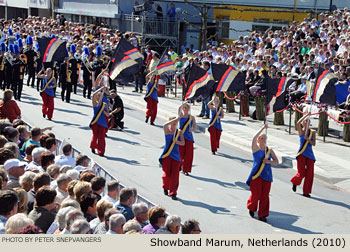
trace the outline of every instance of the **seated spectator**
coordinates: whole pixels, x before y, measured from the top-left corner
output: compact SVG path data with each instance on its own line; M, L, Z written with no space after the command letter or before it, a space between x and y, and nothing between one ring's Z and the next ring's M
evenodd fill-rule
M57 142L55 138L51 137L50 137L46 139L45 145L46 149L48 149L51 153L55 153L55 152L57 148Z
M72 180L79 180L79 175L80 175L78 171L74 169L70 169L72 170L68 170L66 174L70 177L71 177Z
M50 184L50 176L46 173L42 172L37 174L36 175L34 178L33 185L33 189L28 192L28 213L33 210L34 205L36 192L42 187L45 186L49 186Z
M40 160L41 168L46 172L48 167L53 164L54 164L55 156L53 153L49 152L42 152L40 156Z
M46 140L51 137L47 134L43 135L41 135L40 138L40 146L46 149L47 149L46 144Z
M6 187L8 180L8 174L5 169L1 168L0 169L0 176L2 183L1 181L0 188L2 188L2 189L6 188Z
M40 147L40 141L41 129L37 127L33 127L30 132L31 138L23 144L22 149L23 150L24 150L29 146L27 145L34 144Z
M122 213L127 221L134 218L134 215L131 207L134 202L134 192L132 188L123 188L120 192L120 199L118 204L114 204L116 205L114 207Z
M27 171L32 171L37 173L40 172L44 172L43 168L41 166L41 154L49 151L44 148L40 147L36 147L38 148L33 149L32 153L32 157L33 161L28 164L25 169Z
M19 140L19 132L16 128L10 127L6 127L4 130L4 136L7 138L8 142L17 143Z
M70 234L71 232L71 227L74 222L79 219L84 219L83 214L80 210L75 209L70 211L66 214L66 217L65 221L66 225L65 227L60 234Z
M107 200L101 199L102 200L98 201L96 206L97 210L97 218L94 219L89 222L90 227L92 231L93 233L98 224L103 223L105 219L104 218L104 214L106 210L113 207L113 204Z
M4 234L5 232L5 227L7 222L9 218L17 213L17 208L18 198L17 193L12 190L6 190L0 190L0 234Z
M80 181L76 180L72 180L72 181L68 183L67 188L68 195L66 199L71 199L75 200L74 189L75 185Z
M71 234L90 234L90 228L89 224L86 220L82 219L75 220L71 227Z
M9 178L9 180L6 187L8 189L12 189L16 187L21 187L20 183L19 182L19 177L23 175L24 173L24 169L26 165L26 163L24 162L22 162L17 159L10 159L5 162L4 167L8 174Z
M60 174L57 178L56 180L57 184L56 192L57 192L56 198L56 202L60 204L61 204L64 199L67 198L68 194L67 189L69 182L73 181L72 180L67 174Z
M117 209L113 208L109 208L105 211L104 216L104 222L102 222L96 226L96 228L94 232L94 234L106 234L109 229L109 218L114 214L120 214L120 213Z
M199 222L193 219L192 219L185 221L185 222L182 226L182 234L200 234L202 232L199 227Z
M10 150L3 148L1 148L0 151L0 165L4 165L5 162L10 159L14 159L15 157L14 153Z
M55 219L57 207L57 203L55 202L56 192L56 191L48 186L43 186L36 192L35 196L35 200L36 204L33 210L29 213L28 217L33 220L35 225L41 228L44 233L46 233L46 232L52 223Z
M0 135L0 148L3 148L6 143L8 142L6 137L2 135Z
M299 86L297 90L290 93L291 98L291 102L299 101L302 97L306 95L307 91L307 84L306 86L307 76L305 75L303 75L301 79L301 84Z
M146 204L142 202L143 203L138 203L133 205L132 208L132 210L134 214L135 215L134 220L138 221L142 228L149 224L148 221L148 208Z
M19 125L19 126L15 128L18 130L19 134L19 142L18 147L21 149L23 145L27 139L30 135L31 134L27 131L27 127L24 125Z
M107 187L107 194L104 196L103 196L101 200L105 199L113 204L115 204L116 203L119 192L119 182L116 180L112 180L108 182Z
M90 161L89 157L87 155L79 154L76 159L75 169L79 171L79 172L83 172L82 171L87 169L89 165Z
M63 165L62 167L61 165L60 172L61 173L68 173L66 172L73 169L73 167L69 165L68 165ZM58 164L57 162L56 164Z
M8 234L16 234L23 228L34 224L33 220L27 217L26 214L21 213L17 213L9 218L6 224L5 229L5 233Z
M34 172L26 171L23 175L19 177L19 182L22 188L27 192L29 192L33 187L34 179L36 175Z
M87 182L83 181L79 181L74 187L74 194L75 200L77 200L80 204L81 198L81 196L84 195L84 194L92 191L91 186L91 184Z
M130 220L126 222L123 227L123 232L124 234L129 232L133 231L137 233L141 233L142 228L141 227L141 226L138 221L134 220Z
M17 234L43 234L43 232L38 226L30 225L26 227L25 227L20 230L19 231Z
M106 234L123 234L123 226L126 222L124 215L120 214L113 214L109 219L109 229Z
M15 188L13 189L17 194L19 199L18 204L17 213L22 213L27 214L28 196L27 192L24 189L20 188Z
M61 204L61 208L62 208L70 206L74 207L76 209L80 210L80 205L76 200L68 198L66 198Z
M155 234L178 234L181 227L181 219L179 216L175 215L171 215L166 218L166 219L164 227L161 227L161 228L157 230Z
M101 194L103 193L105 186L106 181L103 177L97 176L92 179L90 183L91 183L91 187L93 192L97 197L98 202L101 198Z
M80 199L80 205L81 209L84 214L84 216L88 222L89 222L95 218L96 216L97 211L96 207L97 201L97 197L93 192L90 192L83 194Z
M148 212L148 216L150 224L146 225L142 230L142 233L145 234L153 234L161 227L165 224L166 217L165 208L157 206L153 206Z
M32 153L34 149L38 147L38 146L34 144L30 144L25 150L25 157L23 161L27 162L28 164L33 161Z
M72 167L75 167L75 160L72 156L71 158L72 150L72 145L68 143L65 143L62 149L63 153L64 154L56 156L55 161L55 163L61 166L68 165Z
M62 232L66 226L66 217L67 213L73 210L75 210L75 208L71 206L67 206L69 207L61 207L59 211L57 213L55 220L50 227L47 232L47 234L58 234Z
M13 97L13 91L8 89L6 89L3 93L3 98L0 102L0 119L9 119L10 121L11 122L21 116L21 111L16 102L12 99Z
M4 147L6 149L10 150L14 153L15 157L16 158L20 160L21 161L23 159L20 154L19 151L19 149L16 143L12 142L9 142L5 144Z

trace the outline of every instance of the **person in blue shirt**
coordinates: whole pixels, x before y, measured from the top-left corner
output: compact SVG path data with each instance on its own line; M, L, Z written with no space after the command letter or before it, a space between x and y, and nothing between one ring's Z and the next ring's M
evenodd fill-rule
M266 146L266 142L267 138L266 134L262 134L263 130L267 128L267 124L264 124L256 134L253 138L252 142L253 162L253 166L249 176L246 182L250 187L251 194L247 202L247 207L249 210L249 215L253 218L256 211L258 210L258 217L260 221L266 222L269 215L269 193L271 188L271 184L273 180L272 174L271 165L277 165L279 162L277 157L272 149Z
M52 74L52 70L51 68L47 68L44 74L44 69L43 67L39 73L38 72L37 78L39 79L43 79L42 84L41 91L41 95L43 103L42 108L43 117L45 118L47 116L49 120L53 120L52 119L54 108L54 87L55 89L57 85L56 83L56 79Z
M298 173L291 179L292 185L293 183L292 189L295 193L298 185L299 186L305 177L303 188L303 196L307 197L311 197L310 195L312 188L314 176L314 164L316 160L313 152L312 147L316 145L316 133L307 126L309 120L307 120L311 113L308 113L301 118L297 123L297 127L299 135L300 147L296 158L297 160L297 167Z
M221 123L221 119L224 117L224 113L222 109L223 108L218 105L220 105L220 101L218 97L214 95L214 97L208 104L208 106L211 111L212 118L209 124L208 131L210 132L210 136L211 150L213 155L215 155L219 147L220 139L222 131Z
M169 25L169 34L172 35L173 35L173 34L175 30L174 30L176 18L176 13L175 4L173 3L170 4L170 8L167 13L167 14Z
M155 125L154 122L156 118L157 114L158 94L157 96L158 86L157 82L157 78L153 73L153 75L151 78L151 79L147 85L147 91L145 96L144 99L147 103L146 118L145 122L148 123L149 118L151 119L150 122L151 125Z
M166 195L170 195L173 200L177 200L177 191L179 184L179 175L181 162L179 150L179 145L184 145L185 143L184 136L181 130L176 130L176 126L181 118L181 114L178 118L171 117L167 123L165 123L163 127L165 136L165 143L164 150L159 160L160 163L164 172L162 177L164 194Z

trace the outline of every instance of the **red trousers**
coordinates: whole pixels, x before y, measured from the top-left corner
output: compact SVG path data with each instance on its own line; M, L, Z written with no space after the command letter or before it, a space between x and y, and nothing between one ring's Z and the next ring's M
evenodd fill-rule
M149 97L146 98L147 104L147 108L146 115L147 119L149 117L151 117L151 121L149 122L154 122L156 118L157 114L157 106L158 102L155 100Z
M185 140L185 145L182 145L184 146L179 145L179 149L181 160L181 164L183 168L182 171L184 172L188 172L190 173L192 169L193 155L193 142L186 139Z
M43 103L42 108L42 113L48 117L50 120L53 116L54 104L54 97L53 97L49 95L44 92L41 93Z
M314 177L314 163L315 161L306 157L302 155L300 155L297 159L297 167L298 171L296 175L291 179L291 182L295 185L299 186L304 178L305 178L303 188L303 193L306 194L310 194L312 190L313 181Z
M167 157L162 160L163 177L162 175L163 185L163 189L168 190L169 190L169 195L177 195L177 191L179 184L179 175L180 165L181 163L169 157Z
M219 147L220 140L221 134L222 131L212 126L212 127L209 128L210 135L210 139L211 147L212 152L216 152Z
M95 123L91 127L93 134L90 145L91 150L92 149L97 149L99 155L100 154L104 154L105 152L105 145L106 147L105 139L105 135L107 131L107 129L106 128Z
M259 203L258 218L265 217L269 216L269 194L271 187L271 182L269 182L258 177L257 179L251 181L250 184L250 188L251 194L247 202L247 208L253 212L257 211Z

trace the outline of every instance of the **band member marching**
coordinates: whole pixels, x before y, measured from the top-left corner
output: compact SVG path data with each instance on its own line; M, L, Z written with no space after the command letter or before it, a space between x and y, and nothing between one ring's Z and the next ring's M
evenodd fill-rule
M309 113L300 118L297 123L297 127L299 135L300 147L296 158L297 160L297 167L298 171L296 175L290 180L293 184L292 189L295 193L298 185L299 186L305 177L303 188L303 196L307 197L311 197L310 194L312 190L313 181L314 177L314 164L316 160L313 152L312 147L316 145L316 132L308 128L309 119L310 113Z
M13 44L9 44L8 46L8 50L5 54L5 58L6 60L5 65L5 69L6 85L6 89L10 89L12 86L12 80L13 62L13 58L12 54L14 53L14 49Z
M0 45L0 88L3 90L5 90L6 86L5 66L5 62L6 58L5 54L6 50L6 45L3 41Z
M210 133L210 137L211 149L213 155L215 155L219 146L221 134L222 132L221 119L224 118L224 113L222 109L219 105L220 102L218 97L214 95L214 97L208 104L209 109L211 110L211 114L212 118L209 124L209 128L208 129Z
M90 99L91 99L92 86L92 68L91 64L89 60L90 52L89 54L89 49L86 47L84 47L84 52L82 56L82 62L83 78L83 82L84 86L83 91L83 96L85 99L86 95L86 91L87 93L87 98Z
M28 75L27 80L27 84L28 86L31 85L31 87L34 87L35 78L36 62L37 53L33 50L33 40L31 36L28 36L26 39L26 49L24 52L27 58L27 71Z
M93 135L90 144L91 151L95 154L95 149L97 149L97 154L103 157L105 152L105 137L108 127L108 123L107 118L109 115L109 110L107 104L103 102L103 94L105 87L101 87L93 93L92 102L94 113L93 119L90 124L90 127L92 130Z
M71 77L71 72L69 69L69 64L68 51L67 54L63 63L61 63L60 68L60 81L62 86L61 87L61 98L63 102L65 98L66 100L66 102L69 103L72 90Z
M20 54L20 50L18 45L16 43L14 46L14 59L12 63L13 64L12 81L13 82L12 89L14 93L15 99L19 100L20 101L23 88L24 71L26 66L26 57L24 54Z
M145 96L144 99L147 103L146 118L145 122L148 123L149 119L150 118L151 118L150 123L151 125L155 125L154 122L156 118L157 114L158 94L157 96L158 89L158 85L156 79L157 79L155 75L152 73L151 72L152 75L148 84L147 85L147 91Z
M71 81L70 82L72 87L72 91L73 91L75 95L77 92L78 75L79 74L78 61L75 57L76 51L76 47L73 43L70 47L70 51L71 55L69 59L69 65L70 77Z
M39 45L40 44L36 43L36 51L37 55L35 59L35 66L37 74L41 71L42 67L42 60L40 54ZM39 88L41 85L42 80L38 78L37 79L37 91L39 91Z
M177 191L179 184L179 175L181 162L179 150L179 145L184 145L185 143L184 137L182 131L176 129L176 126L181 117L171 117L167 123L165 123L163 127L165 136L165 145L164 150L159 160L162 166L163 172L164 172L162 177L163 183L163 190L165 195L170 195L173 200L177 200Z
M54 91L53 91L56 86L56 80L54 76L52 74L52 69L48 67L45 71L43 67L42 70L38 73L37 77L38 79L42 79L42 83L41 94L43 102L42 109L43 116L45 119L46 115L50 121L51 120L53 115L54 107Z
M247 207L249 210L250 217L254 217L255 212L258 210L258 217L260 221L266 222L269 215L269 193L271 188L271 184L273 180L272 174L271 165L277 165L279 162L273 150L266 146L266 142L267 138L266 134L262 134L262 131L267 128L267 124L263 124L265 125L257 132L253 138L252 142L253 162L253 167L248 178L246 182L250 187L251 194L247 202Z
M180 155L181 159L182 171L185 175L188 175L188 173L191 173L193 160L193 154L194 146L193 148L194 140L192 132L194 132L196 127L196 123L195 118L194 116L190 115L190 105L187 103L185 103L180 107L182 111L182 115L179 122L180 126L180 128L184 136L185 143L183 146L179 146Z

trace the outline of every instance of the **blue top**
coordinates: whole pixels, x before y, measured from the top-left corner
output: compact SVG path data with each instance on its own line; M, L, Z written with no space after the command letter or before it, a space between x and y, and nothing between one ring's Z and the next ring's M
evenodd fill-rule
M250 182L255 173L257 172L259 168L261 163L265 156L265 152L263 150L259 150L253 153L253 167L248 178L246 182L249 186L250 184ZM271 164L265 164L264 168L260 175L258 176L262 179L266 181L273 182L272 170L271 169ZM271 152L268 159L269 160L271 160Z
M115 205L115 208L120 211L121 214L123 214L126 220L126 221L130 220L134 218L134 214L131 207L124 205L120 203Z
M194 142L193 134L190 131L190 130L193 126L193 120L191 120L191 122L189 126L187 128L184 133L184 138L192 142ZM188 121L189 118L181 118L179 122L180 126L180 128L182 128L184 124Z
M96 123L101 126L106 127L104 128L108 128L107 118L103 112L102 113L98 119ZM93 121L92 119L91 124L96 117L99 112L99 111L102 106L102 105L98 106L93 107L94 112ZM106 111L106 107L105 110L103 111Z
M158 103L158 97L156 88L155 87L149 97L157 101ZM148 83L147 86L147 90L146 94L148 94L148 93L152 87L153 85L153 83ZM146 100L146 96L144 99Z
M174 138L174 135L170 134L166 135L165 136L165 141L166 143L162 154L159 159L160 164L162 164L162 156L164 155L168 148L171 144ZM173 147L172 151L168 157L169 157L179 162L181 162L180 157L179 148L178 144L175 144L174 149Z
M316 161L312 148L312 145L309 143L308 143L306 148L304 152L300 155L302 155L306 157L315 161ZM301 149L304 142L304 139L305 135L301 135L303 136L299 136L300 144L300 146L299 150ZM310 140L314 139L313 138L312 136Z
M176 14L176 9L174 8L170 8L167 13L167 14L169 18L169 20L173 20L171 21L175 20Z
M103 95L102 102L106 103L107 107L109 107L109 102L107 94L104 92Z
M53 80L50 84L49 82L48 88L46 88L44 92L45 93L50 96L54 97L54 92L53 88L49 88L49 87L53 86ZM43 80L41 89L43 89L45 86L48 80L49 79L45 78Z
M216 128L217 128L217 129L222 131L221 120L219 117L219 115L217 119L212 126ZM212 110L211 112L212 116L211 118L213 119L216 115L217 114L217 110ZM210 126L210 123L209 124Z

